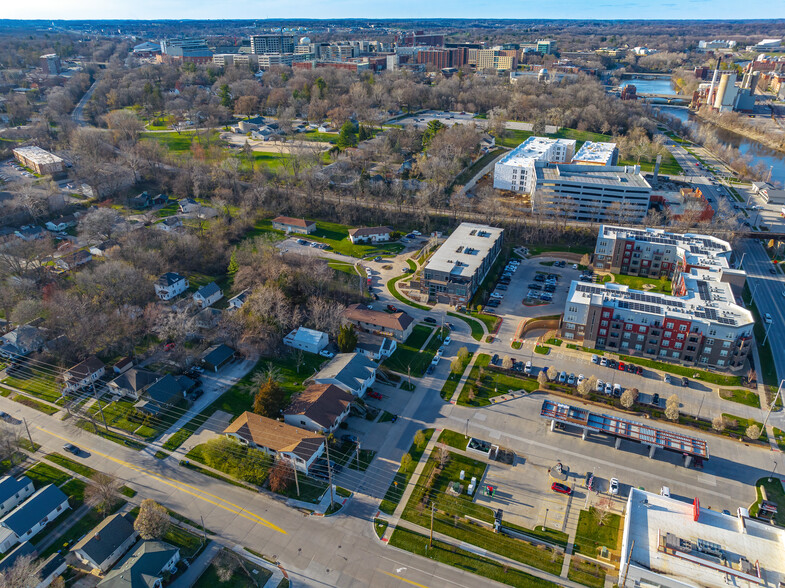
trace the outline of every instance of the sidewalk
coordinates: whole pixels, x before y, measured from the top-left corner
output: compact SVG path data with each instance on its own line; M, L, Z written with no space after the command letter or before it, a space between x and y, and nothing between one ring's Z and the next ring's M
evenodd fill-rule
M211 540L199 556L191 563L186 571L182 574L171 584L171 588L189 588L194 585L210 564L222 547L220 544L213 540Z
M456 404L462 390L474 366L476 359L480 354L478 350L474 354L457 385L455 390L452 396L448 401L452 404Z
M394 529L398 524L402 514L414 489L414 486L419 478L431 453L436 446L439 435L442 429L436 429L433 434L426 447L395 510L392 516L389 520L389 524L381 541L388 541Z
M756 381L757 390L762 410L768 411L770 407L765 391L765 387L760 376L762 372L758 350L756 341L752 349L753 353L752 353L755 371L759 376ZM775 436L773 425L769 422L767 422L765 431L771 447L772 451L781 452Z

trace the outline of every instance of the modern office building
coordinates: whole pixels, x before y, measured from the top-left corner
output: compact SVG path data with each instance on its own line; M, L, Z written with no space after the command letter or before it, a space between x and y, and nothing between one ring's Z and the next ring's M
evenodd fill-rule
M726 275L741 273L743 286L743 272L731 271L732 249L728 242L709 235L672 233L661 229L628 227L609 225L600 226L594 254L594 267L600 270L616 273L656 278L663 276L672 278L679 272L689 272L692 268L721 270Z
M536 43L536 52L544 55L553 54L557 49L557 42L552 39L545 39L543 40L538 40Z
M641 174L638 166L558 165L535 167L536 179L536 188L531 198L532 212L567 217L573 220L592 222L616 221L639 222L643 220L648 211L651 194L651 186Z
M57 54L53 53L53 54L42 55L39 59L40 64L44 74L51 75L56 75L62 72L61 60Z
M619 585L668 588L725 588L729 586L762 587L775 587L785 584L785 530L766 521L752 518L746 508L740 507L735 515L702 507L698 498L688 501L646 491L633 487L628 495L621 547Z
M536 186L536 168L544 166L550 163L565 163L570 161L575 153L576 141L569 139L554 139L532 136L510 152L495 164L494 173L494 188L519 192L530 193L534 191Z
M468 304L500 253L503 241L503 229L490 226L464 222L460 224L450 236L431 257L422 272L420 283L420 291L439 302L446 302L455 306L463 306Z
M262 35L250 35L251 53L260 55L267 54L294 53L295 47L294 35L276 34L266 34Z
M23 165L40 175L56 174L63 171L64 167L64 163L63 159L37 146L29 146L25 147L20 147L13 150L14 157Z
M613 166L617 165L618 159L618 149L616 143L586 141L574 156L572 160L573 164L608 166Z
M651 293L631 289L627 286L613 283L598 284L573 281L567 297L561 331L563 337L587 347L689 365L737 370L743 368L752 346L753 317L750 311L736 304L734 291L730 283L723 281L722 271L692 268L689 272L681 272L674 281L673 295Z

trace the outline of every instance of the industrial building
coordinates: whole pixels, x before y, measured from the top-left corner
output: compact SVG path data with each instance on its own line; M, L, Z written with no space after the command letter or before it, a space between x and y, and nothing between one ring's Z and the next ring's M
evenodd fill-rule
M609 225L604 225L600 228L595 248L593 264L595 268L609 272L655 278L665 277L672 278L679 272L689 271L694 268L722 270L726 275L739 274L743 287L744 271L731 270L732 250L728 242L712 236L699 234L666 232L662 229L628 227Z
M573 281L567 297L561 331L563 337L590 348L614 351L646 358L672 361L680 364L736 370L742 369L751 350L754 320L750 311L736 304L734 291L730 283L723 281L722 271L693 268L687 272L681 272L674 280L673 295L659 294L634 290L625 285L610 283L598 284Z
M575 151L576 141L569 139L554 139L532 136L510 152L495 164L494 171L494 188L526 193L531 193L535 190L536 182L536 168L544 166L549 163L563 163L571 161Z
M503 241L504 229L465 222L460 224L432 256L424 268L420 282L420 292L440 302L446 302L454 306L464 306L468 304L500 253Z
M667 588L726 588L730 586L781 586L785 580L785 551L781 548L785 541L785 530L769 523L751 518L747 508L740 507L735 515L701 507L698 497L689 502L631 487L627 501L621 547L619 586L647 586Z
M13 150L14 157L23 165L40 175L54 174L62 172L64 168L64 163L63 159L37 146L30 146L26 147L20 147Z
M646 215L649 207L651 192L651 186L641 174L639 166L563 165L557 164L535 168L536 177L534 190L531 197L532 212L565 216L573 220L595 222L625 219L631 222L641 222Z
M294 36L281 34L266 34L262 35L250 35L251 53L259 55L289 53L294 53L295 47Z
M694 93L689 107L694 110L706 107L718 112L743 111L750 111L754 109L756 97L755 93L761 73L748 66L740 83L737 83L737 75L735 71L725 72L719 72L720 60L718 60L717 65L712 77L711 82L701 83Z

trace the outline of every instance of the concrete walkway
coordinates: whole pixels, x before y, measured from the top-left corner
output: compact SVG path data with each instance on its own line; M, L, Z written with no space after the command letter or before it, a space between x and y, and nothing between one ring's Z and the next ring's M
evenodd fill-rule
M452 404L456 404L463 388L474 366L476 359L480 354L478 350L472 357L467 367L458 383L454 392L452 396L448 401Z
M42 541L36 545L36 548L39 553L44 551L63 536L67 532L83 517L91 510L91 507L83 504L70 515L66 520L59 524L56 529L44 537Z
M171 584L171 588L189 588L194 585L199 578L205 571L218 553L222 549L222 545L213 540L209 542L197 559L191 562L187 570L182 574Z

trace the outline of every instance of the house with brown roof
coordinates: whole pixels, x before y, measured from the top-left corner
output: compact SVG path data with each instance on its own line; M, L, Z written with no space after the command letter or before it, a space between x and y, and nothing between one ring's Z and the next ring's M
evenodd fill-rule
M335 431L341 423L349 416L350 406L354 399L352 394L333 384L312 384L293 399L290 405L284 412L284 422L290 425L303 428L323 434Z
M362 303L348 306L343 313L344 320L353 324L360 330L380 335L387 335L401 342L405 341L412 332L414 320L410 315L402 311L392 313L371 309Z
M283 460L293 464L297 470L307 474L311 466L322 454L324 450L324 438L310 431L246 411L238 417L223 431L224 435L233 438L241 443L262 451L277 460Z
M273 228L287 233L310 234L316 231L316 222L307 220L283 216L279 216L272 220L272 224Z
M80 363L68 369L63 375L65 386L67 391L75 391L93 383L100 379L105 373L105 364L95 356L91 356Z
M389 241L391 234L393 231L390 227L384 226L379 226L377 227L363 227L351 229L348 232L350 241L354 244L372 242L372 243Z

